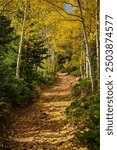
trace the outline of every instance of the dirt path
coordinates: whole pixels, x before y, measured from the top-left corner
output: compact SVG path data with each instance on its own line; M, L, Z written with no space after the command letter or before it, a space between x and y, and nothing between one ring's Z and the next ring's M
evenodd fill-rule
M74 145L74 140L73 140L75 128L68 122L66 117L65 112L66 107L70 105L71 101L69 99L68 95L70 91L70 84L76 80L72 77L68 75L64 74L59 74L57 82L53 85L46 87L43 89L43 93L40 99L36 103L29 107L25 109L20 110L22 109L17 110L17 114L16 115L12 114L13 121L11 118L10 132L8 146L7 144L5 149L12 150L78 150L77 146ZM16 109L15 112L16 114Z

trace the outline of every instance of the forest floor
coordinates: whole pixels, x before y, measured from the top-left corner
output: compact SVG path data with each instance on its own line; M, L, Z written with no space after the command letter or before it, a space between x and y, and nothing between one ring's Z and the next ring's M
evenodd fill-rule
M53 150L82 150L82 148L78 148L77 143L74 138L75 127L68 122L65 111L67 107L71 104L71 101L69 97L71 83L75 82L75 78L71 76L64 73L60 73L62 74L58 74L58 77L56 82L52 85L43 86L42 89L42 94L40 98L35 103L28 107L24 108L17 108L11 112L10 117L9 131L5 132L4 134L2 144L4 145L1 145L0 150ZM7 134L8 139L4 139Z

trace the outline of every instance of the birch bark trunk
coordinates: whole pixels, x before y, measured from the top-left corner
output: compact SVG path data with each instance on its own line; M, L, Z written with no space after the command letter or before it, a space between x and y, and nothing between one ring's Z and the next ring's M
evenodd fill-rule
M99 75L100 71L99 72L100 68L100 54L99 41L99 23L98 25L99 21L99 9L98 11L99 4L99 0L96 0L96 8L97 6L96 15L96 46L97 60L97 75L99 79Z
M25 3L24 15L22 24L22 28L20 40L19 44L18 55L17 60L16 73L16 77L18 77L19 79L20 73L21 59L22 49L24 37L25 27L26 18L27 12L27 8L28 0L26 0Z
M86 45L86 60L88 62L88 67L89 67L89 76L91 81L91 86L92 86L92 93L94 91L94 81L93 81L93 76L92 76L92 68L91 68L90 55L89 55L89 51L90 49L89 48L88 38L87 38L86 27L85 27L84 17L83 17L82 7L81 6L80 0L77 0L77 2L79 6L80 12L81 13L82 28L83 28L84 38L85 39L85 45ZM85 68L88 69L88 68ZM86 66L87 67L87 66Z
M80 56L80 72L81 76L83 76L82 65L82 58L83 52L82 54L83 48L83 42L81 42L81 43Z

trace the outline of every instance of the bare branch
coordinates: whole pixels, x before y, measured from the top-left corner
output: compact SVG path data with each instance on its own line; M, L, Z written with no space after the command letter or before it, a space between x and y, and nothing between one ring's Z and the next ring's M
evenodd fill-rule
M80 8L79 7L78 5L75 5L69 2L65 1L56 1L59 2L66 4L69 4L73 6L74 7Z
M65 21L80 21L81 23L81 20L77 18L78 19L67 19L61 12L56 9L55 9L57 13L58 13L63 17Z
M57 11L64 19L66 21L80 21L82 20L74 19L67 19L63 14L58 11Z
M83 10L88 13L93 19L97 19L95 18L95 15L92 15L92 13L91 14L89 9L86 9L82 6L82 10ZM94 13L95 14L95 13Z
M0 10L0 15L2 15L2 14L5 10L6 6L12 2L12 0L9 0L9 1L5 3L1 11Z
M63 9L59 6L48 0L45 1L56 7L57 8L58 8L64 12L68 15L73 16L79 18L80 18L78 15L69 13L67 11L63 11L65 10Z

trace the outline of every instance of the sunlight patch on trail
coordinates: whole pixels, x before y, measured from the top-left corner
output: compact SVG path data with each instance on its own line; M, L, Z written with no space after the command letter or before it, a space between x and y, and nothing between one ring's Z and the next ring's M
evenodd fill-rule
M48 107L52 106L57 107L62 106L60 107L64 107L68 106L69 102L70 101L65 102L67 101L60 101L60 102L52 102L46 103L48 102L43 103L43 106ZM58 100L59 101L59 98Z
M14 133L11 137L11 141L19 142L18 143L18 144L21 149L38 150L81 150L74 143L74 134L76 129L68 122L65 111L66 111L66 108L70 105L72 101L69 98L70 88L70 84L74 82L75 78L69 75L65 74L59 74L57 82L49 87L46 87L43 91L43 93L39 100L30 109L30 111L28 110L21 115L17 116L16 120L17 121L12 124L12 129L14 129Z

